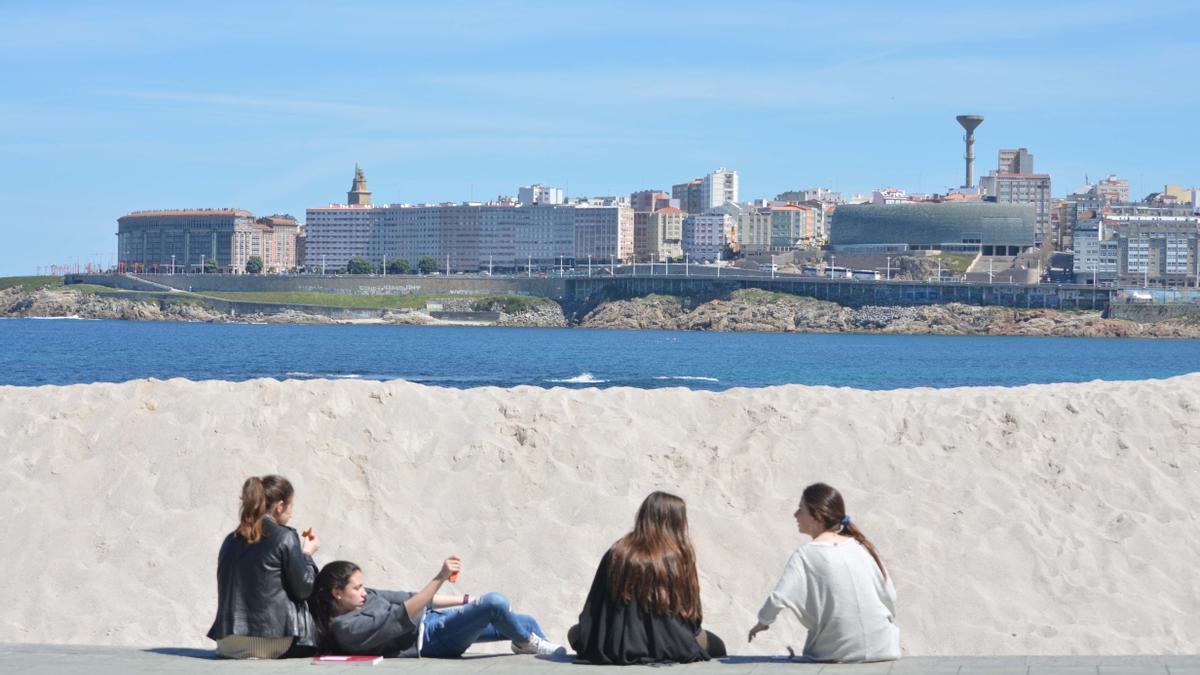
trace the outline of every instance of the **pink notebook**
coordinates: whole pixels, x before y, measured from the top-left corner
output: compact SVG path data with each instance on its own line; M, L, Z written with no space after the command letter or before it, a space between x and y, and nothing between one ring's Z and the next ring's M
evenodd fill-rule
M380 662L384 658L380 656L349 655L318 655L313 660L313 664L329 664L352 665L367 665L372 666Z

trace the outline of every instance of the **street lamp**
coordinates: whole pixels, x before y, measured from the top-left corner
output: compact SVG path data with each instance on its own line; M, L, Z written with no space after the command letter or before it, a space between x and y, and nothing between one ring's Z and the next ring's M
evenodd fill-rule
M886 258L887 262L887 272L886 277L889 281L890 279L890 264L891 256L887 256Z
M205 254L201 254L201 268L200 273L203 274L205 273Z
M588 254L588 276L591 277L592 275L592 254Z
M176 256L172 253L171 260L172 260L171 267L171 274L174 275L175 271L175 260Z
M685 252L685 276L690 276L690 252Z

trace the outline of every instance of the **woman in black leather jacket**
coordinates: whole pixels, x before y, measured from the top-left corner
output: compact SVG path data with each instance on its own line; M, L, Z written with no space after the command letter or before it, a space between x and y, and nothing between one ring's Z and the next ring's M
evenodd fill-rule
M287 525L292 516L294 490L288 479L275 475L247 478L242 489L239 527L226 537L220 549L217 572L218 592L218 610L208 637L216 641L218 654L228 658L273 658L310 655L315 652L315 631L305 601L311 594L318 569L312 557L321 544L309 530L304 538Z

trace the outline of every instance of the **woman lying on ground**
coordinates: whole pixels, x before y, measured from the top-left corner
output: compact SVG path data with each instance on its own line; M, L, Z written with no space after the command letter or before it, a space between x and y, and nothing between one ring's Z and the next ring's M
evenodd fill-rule
M461 569L460 559L451 557L444 561L438 574L422 589L416 593L365 588L362 570L352 562L336 561L325 565L319 573L309 605L316 625L320 650L324 653L397 657L457 658L474 643L510 640L513 653L553 656L565 656L565 647L548 641L534 617L513 612L507 599L498 593L488 593L478 598L436 594L444 582Z
M305 602L312 590L318 570L311 556L320 548L320 541L309 532L303 540L295 529L287 526L293 514L294 491L290 482L280 475L247 478L242 489L239 527L226 537L219 552L217 573L218 599L217 615L207 637L217 641L217 652L225 658L272 658L309 655L315 651L315 635Z
M800 545L789 558L782 576L760 610L757 624L749 631L749 640L769 628L783 608L792 609L808 631L802 658L806 661L835 662L864 662L900 659L899 630L895 624L895 592L890 578L874 547L846 514L843 499L837 490L821 482L806 487L795 516L800 532L813 538Z
M579 660L600 664L630 665L663 662L696 662L726 655L723 641L701 628L702 612L695 556L688 532L686 506L681 498L662 492L654 492L645 499L638 511L633 531L618 540L602 558L577 625L569 631L569 641Z

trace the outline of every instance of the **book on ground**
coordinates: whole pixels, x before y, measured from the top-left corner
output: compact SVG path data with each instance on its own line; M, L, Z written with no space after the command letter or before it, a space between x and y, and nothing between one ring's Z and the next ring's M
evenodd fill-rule
M352 665L368 665L373 666L382 660L383 656L349 655L318 655L313 660L312 664L329 664Z

